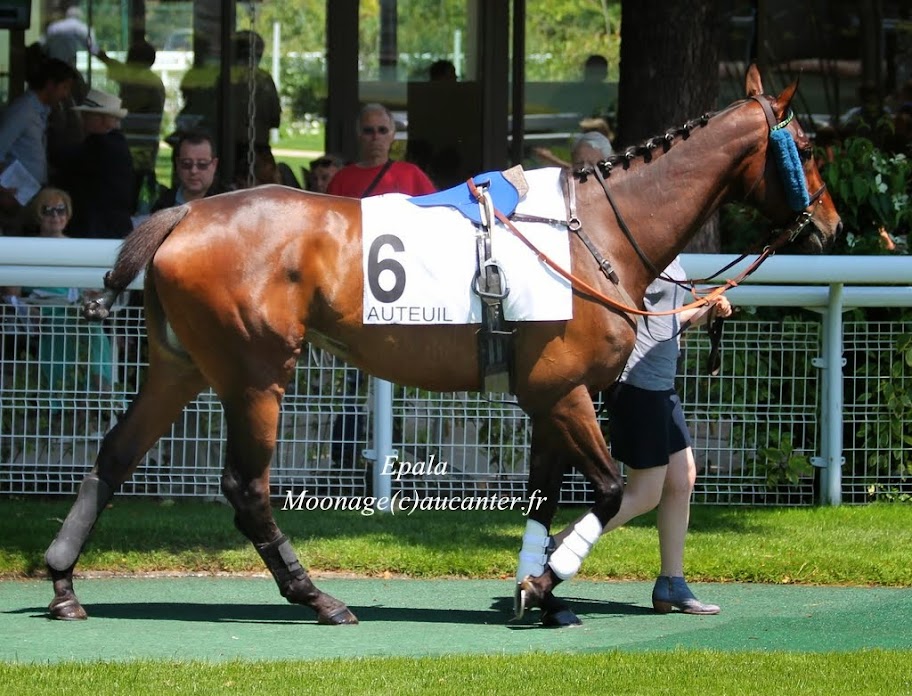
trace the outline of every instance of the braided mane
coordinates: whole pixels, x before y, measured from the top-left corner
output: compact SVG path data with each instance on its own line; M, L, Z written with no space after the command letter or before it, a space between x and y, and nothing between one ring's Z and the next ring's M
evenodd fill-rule
M689 137L690 133L698 127L705 127L710 119L721 112L708 112L697 118L689 120L679 127L669 129L662 135L650 138L640 145L628 147L622 154L614 154L593 164L573 169L573 174L583 182L588 175L594 174L594 168L598 167L604 177L608 177L616 166L620 166L624 169L628 169L633 160L641 156L646 163L650 161L654 150L661 147L663 152L667 152L678 137L685 140Z

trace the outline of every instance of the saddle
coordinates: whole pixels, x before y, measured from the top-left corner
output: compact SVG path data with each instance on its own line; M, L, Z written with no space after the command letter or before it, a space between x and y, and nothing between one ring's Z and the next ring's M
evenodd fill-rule
M519 202L528 192L528 185L523 174L522 167L518 165L507 170L487 172L477 175L472 179L476 187L486 191L494 207L508 217L514 212ZM408 198L409 202L422 207L444 206L453 208L477 225L483 224L478 200L471 194L467 182L439 192Z

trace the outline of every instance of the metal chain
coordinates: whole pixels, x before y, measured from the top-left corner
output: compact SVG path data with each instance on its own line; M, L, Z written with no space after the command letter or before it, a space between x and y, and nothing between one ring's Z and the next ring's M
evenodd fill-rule
M255 162L255 147L256 129L255 125L256 115L256 74L257 62L255 54L256 40L256 0L250 0L248 5L250 20L250 30L248 36L248 53L247 76L248 95L247 108L247 137L248 141L247 156L247 187L253 187L256 181Z

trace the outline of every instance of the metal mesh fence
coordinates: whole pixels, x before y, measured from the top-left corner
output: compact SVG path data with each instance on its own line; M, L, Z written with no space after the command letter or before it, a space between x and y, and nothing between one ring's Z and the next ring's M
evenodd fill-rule
M727 322L721 374L707 377L703 365L708 349L707 337L696 329L685 335L678 383L694 439L699 472L695 498L696 502L747 505L804 505L814 502L815 472L809 461L818 454L821 378L812 361L820 355L821 323L813 318L806 321L767 322L743 318ZM4 338L0 379L0 494L72 494L92 464L103 434L137 390L145 368L143 313L135 304L122 307L104 326L86 324L79 316L79 307L58 301L26 306L0 305L0 335ZM525 495L530 435L528 420L516 406L493 395L429 392L396 386L393 403L394 443L400 461L425 462L437 474L404 476L393 483L394 489L434 496ZM361 457L372 429L368 378L321 351L305 350L284 402L271 478L274 496L284 496L287 490L317 496L362 496L370 487L370 463ZM847 323L845 327L845 501L863 502L877 495L902 495L910 466L908 439L903 430L912 409L912 362L903 351L912 328L907 322ZM167 434L148 453L122 492L145 496L213 498L219 496L225 424L218 399L209 390L193 400ZM566 475L562 502L589 501L589 487L578 474Z
M912 494L912 431L909 426L912 419L912 324L871 321L845 322L844 339L846 365L844 369L845 401L843 424L843 494L845 502L861 502L876 498L906 498Z

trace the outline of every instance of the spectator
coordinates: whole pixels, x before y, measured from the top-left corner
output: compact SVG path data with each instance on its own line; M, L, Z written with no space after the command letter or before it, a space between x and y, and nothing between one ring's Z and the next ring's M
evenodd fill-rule
M455 66L451 61L443 59L432 63L429 68L429 77L430 81L456 82L458 80Z
M359 198L388 193L403 193L411 195L419 195L436 192L435 186L421 169L412 163L390 160L390 152L395 136L395 124L391 111L379 104L374 103L363 106L358 121L358 131L360 158L357 162L341 168L332 178L327 188L329 194Z
M589 83L600 84L604 82L607 77L608 71L608 61L604 56L596 54L588 56L584 62L583 69L583 81Z
M217 56L212 55L208 41L202 36L198 36L195 40L193 55L193 64L180 81L180 89L183 106L176 118L176 131L167 137L166 141L176 149L181 133L206 130L211 133L216 132L217 124L216 106L218 101L217 79L219 74Z
M48 155L46 147L46 135L49 117L53 108L68 98L79 76L75 69L61 60L44 58L33 52L38 64L29 67L28 90L16 99L5 109L0 117L0 157L5 168L17 160L40 186L48 183ZM0 209L5 234L15 234L22 230L23 219L23 209L15 197L16 192L8 189L0 189Z
M70 236L84 238L122 238L132 230L132 215L135 203L135 174L130 151L120 127L121 120L127 113L118 97L96 89L91 89L82 104L72 108L81 115L86 136L83 142L63 153L61 160L61 180L74 199L73 214L70 226Z
M246 157L243 164L238 166L234 184L234 189L242 189L267 184L283 184L282 175L278 164L270 151L255 151L254 156L252 181Z
M609 93L605 86L608 75L608 62L605 56L594 54L587 57L582 67L580 81L573 83L567 83L555 96L555 103L560 104L562 110L579 113L583 117L598 117L603 118L612 111L608 102Z
M181 134L173 152L172 161L178 183L174 189L165 189L152 208L152 212L219 193L221 189L215 179L218 165L218 161L211 136L202 131L191 131Z
M272 156L270 144L270 129L280 127L281 107L276 86L270 74L258 67L263 55L265 46L263 39L255 32L246 30L237 32L234 41L236 62L231 72L231 85L235 119L234 123L236 155L236 178L247 175L247 155L252 141L255 152L267 153ZM253 69L253 86L254 94L252 139L251 136L248 103L251 97L250 92L251 69Z
M123 106L130 113L121 126L129 146L134 165L135 177L134 190L137 196L133 211L140 215L147 215L158 194L158 185L155 169L160 140L160 132L165 103L165 89L161 78L151 69L156 59L156 48L144 40L139 40L130 45L125 64L114 59L101 50L97 56L108 67L108 76L119 84L119 91Z
M84 324L73 304L101 292L97 290L86 290L81 293L77 288L54 287L22 288L22 294L42 306L37 311L40 321L35 322L38 330L38 355L41 373L48 389L58 392L75 390L79 363L88 363L89 388L110 393L113 383L113 355L110 341L99 324ZM28 206L29 222L37 228L39 236L47 238L67 238L65 232L73 211L71 198L65 191L47 186L35 196ZM63 406L57 401L51 409L59 411Z
M84 21L82 11L79 7L74 5L66 10L65 17L49 23L45 33L45 52L49 57L61 60L73 67L76 67L77 53L81 50L88 50L94 54L97 49L94 36Z
M130 44L125 63L109 57L102 49L96 55L107 67L109 77L118 83L123 107L132 115L139 114L150 114L157 115L160 123L165 104L165 89L161 78L151 69L156 59L156 48L143 39Z
M310 171L307 177L308 185L308 189L315 192L326 193L329 183L333 177L345 164L343 158L332 154L326 154L311 161Z
M601 134L610 141L614 140L614 133L606 119L601 117L587 117L580 121L579 126L581 133L597 132Z
M571 162L566 162L555 155L547 148L536 148L533 153L539 158L553 165L564 167L580 167L594 164L611 156L613 152L610 140L599 131L590 131L576 137L571 153Z
M390 193L403 193L411 195L418 195L435 192L436 188L424 172L413 163L390 160L390 150L395 136L395 123L392 115L387 108L379 104L367 104L362 109L357 122L360 152L360 160L337 171L328 184L327 190L329 194L359 198ZM331 456L335 463L354 465L357 460L359 449L357 443L365 440L365 420L350 410L338 415L333 426ZM360 372L348 369L342 389L343 397L358 393Z

